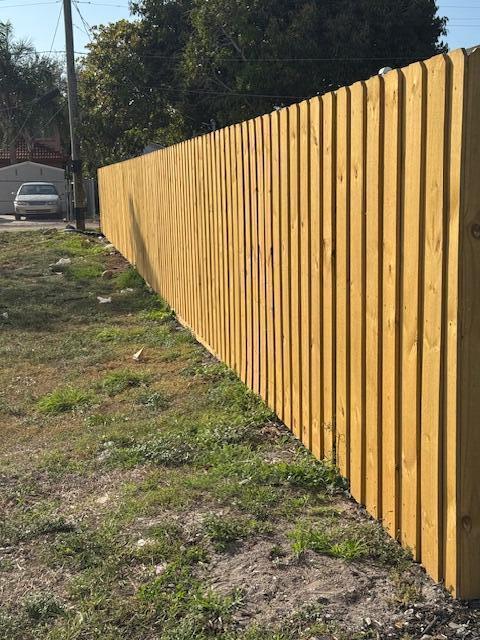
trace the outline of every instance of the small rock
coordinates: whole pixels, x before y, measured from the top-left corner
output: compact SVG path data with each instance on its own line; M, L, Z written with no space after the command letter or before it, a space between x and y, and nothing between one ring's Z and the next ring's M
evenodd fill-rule
M50 265L51 267L60 266L66 266L71 264L71 259L69 258L60 258L57 262Z
M162 563L155 566L155 573L156 575L160 575L164 573L166 569L167 566L166 563Z
M4 319L8 319L9 317L9 316L8 312L4 312L3 311L2 316Z
M449 622L448 625L451 629L457 630L458 629L463 628L463 625L461 625L452 621L453 622Z
M107 297L97 296L97 299L100 304L105 304L113 302L111 297Z

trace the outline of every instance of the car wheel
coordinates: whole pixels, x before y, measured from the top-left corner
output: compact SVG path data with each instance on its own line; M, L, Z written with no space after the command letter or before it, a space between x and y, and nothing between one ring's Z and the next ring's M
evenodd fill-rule
M20 221L21 219L21 218L20 214L15 213L15 219L16 221Z

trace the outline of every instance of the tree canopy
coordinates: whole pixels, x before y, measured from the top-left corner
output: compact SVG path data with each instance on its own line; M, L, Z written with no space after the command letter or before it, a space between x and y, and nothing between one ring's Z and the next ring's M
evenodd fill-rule
M93 142L90 155L92 166L123 159L139 152L147 142L171 143L199 133L240 121L371 76L382 66L402 66L447 50L444 41L446 19L438 17L436 1L429 0L208 0L137 0L131 6L136 21L123 21L96 29L89 53L83 61L81 77L85 137Z
M55 120L58 124L62 119L62 108L64 100L61 94L56 95L55 90L62 86L60 65L47 56L40 56L29 42L15 38L11 22L0 22L0 145L10 149L11 161L15 161L15 149L20 140L30 145L34 137L43 133Z

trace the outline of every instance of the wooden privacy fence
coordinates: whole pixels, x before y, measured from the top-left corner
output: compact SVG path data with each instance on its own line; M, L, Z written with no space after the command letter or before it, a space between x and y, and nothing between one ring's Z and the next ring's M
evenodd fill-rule
M480 291L480 150L480 50L470 55L458 50L275 112L126 162L103 168L99 171L102 223L105 234L214 354L233 368L249 387L255 390L317 457L333 458L350 482L352 495L419 559L433 577L464 598L480 597Z

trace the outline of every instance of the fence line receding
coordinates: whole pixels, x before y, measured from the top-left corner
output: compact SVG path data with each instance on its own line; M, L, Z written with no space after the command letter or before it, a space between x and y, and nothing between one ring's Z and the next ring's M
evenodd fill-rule
M459 50L369 80L132 160L102 168L99 173L102 225L105 234L215 355L235 370L244 382L263 398L300 440L319 458L333 458L350 482L352 495L421 561L432 576L464 598L480 597L480 484L476 475L480 462L480 271L478 239L480 235L480 50L469 55Z

